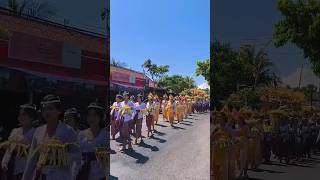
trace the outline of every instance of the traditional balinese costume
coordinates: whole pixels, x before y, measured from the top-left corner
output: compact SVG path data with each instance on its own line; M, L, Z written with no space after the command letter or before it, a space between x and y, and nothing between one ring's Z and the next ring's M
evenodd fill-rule
M143 117L145 113L146 108L146 104L144 102L138 103L140 102L136 102L134 105L134 111L133 116L135 120L135 126L136 130L135 128L136 136L136 142L137 144L137 139L142 137L141 130L142 132L142 125ZM142 98L142 95L139 94L138 97Z
M121 128L121 121L118 120L117 117L119 113L121 106L121 102L114 102L112 106L111 107L110 115L111 121L111 135L114 140L116 135L120 130ZM122 96L121 95L117 95L117 98L122 99Z
M82 168L78 177L79 180L105 180L109 175L109 155L108 151L109 143L109 133L106 128L103 127L105 116L103 116L100 123L100 130L96 138L90 128L87 129L80 132L79 135L80 146L82 153ZM105 108L98 103L92 103L88 106L88 110L93 109L100 111L103 115L105 112Z
M128 144L130 149L131 148L132 148L131 144L130 133L130 128L129 130L130 123L133 119L132 116L134 105L131 101L122 101L120 107L121 107L117 119L118 120L122 121L122 128L121 128L123 139L123 148L125 149L126 144ZM124 96L126 96L129 94L126 92L125 91Z
M31 145L25 170L22 179L25 180L47 180L68 179L72 180L76 178L76 174L78 173L78 168L73 169L72 163L76 161L79 165L81 160L81 155L78 138L76 133L73 128L67 125L63 122L59 121L57 125L56 129L53 135L49 137L47 130L47 124L43 125L39 127L35 130ZM60 98L49 94L42 103L43 107L49 104L60 103Z
M152 126L154 126L154 121L153 117L155 109L154 104L152 100L153 100L153 98L152 94L149 94L148 98L149 100L146 105L147 112L145 116L146 124L146 125L148 129L148 135L150 131L152 134Z
M168 104L167 97L166 93L163 97L163 99L161 104L163 119L165 121L170 121L166 118L168 118L167 110L166 106L167 108L167 102Z
M160 105L159 101L157 100L159 100L157 95L155 95L154 102L155 111L154 112L154 118L155 124L157 124L159 119L160 109L161 108Z
M109 169L109 154L107 150L108 148L108 140L109 136L107 130L104 128L102 128L99 133L95 138L90 129L88 129L84 130L79 133L80 145L82 152L82 164L84 168L82 170L87 171L84 173L80 175L86 174L83 176L79 176L80 178L78 179L97 180L104 179L108 177Z
M32 140L35 130L34 128L29 129L25 132L22 127L20 127L12 130L8 139L9 140L1 144L6 150L1 164L2 168L7 168L10 160L12 166L8 168L7 172L12 172L11 175L7 174L7 179L21 179L26 165L27 159L27 157ZM30 109L30 110L35 112L36 114L36 106L32 104L25 104L20 106L21 109Z
M172 126L174 121L175 109L176 109L175 104L173 100L173 96L171 95L170 94L169 99L170 99L167 104L166 107L167 118L169 121Z
M229 155L230 141L230 137L228 133L225 129L224 127L219 127L214 133L212 137L213 144L212 153L212 158L211 162L213 169L213 179L216 180L228 180Z

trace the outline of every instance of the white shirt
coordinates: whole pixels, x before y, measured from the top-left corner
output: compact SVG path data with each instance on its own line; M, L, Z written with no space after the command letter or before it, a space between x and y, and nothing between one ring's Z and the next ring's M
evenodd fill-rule
M21 126L20 128L16 128L12 130L10 135L8 139L10 141L20 142L24 144L29 145L31 144L32 140L35 130L36 129L32 128L23 134L23 129ZM27 158L25 157L15 157L14 170L14 175L16 175L20 173L23 173L27 162ZM2 166L7 166L9 162L11 157L11 153L7 150L2 160Z
M95 152L95 148L106 148L107 150L108 144L108 133L106 129L102 128L99 133L98 137L93 137L91 130L89 129L84 130L79 133L80 147L82 152ZM104 169L98 161L91 161L90 164L89 180L94 180L103 178L107 176L108 172L108 170L106 166Z
M117 117L119 113L119 111L120 110L112 109L110 113L110 115L114 115L114 117ZM121 102L114 102L112 106L116 107L120 109L121 107Z
M23 176L22 180L29 180L35 178L35 171L39 156L39 152L36 151L38 147L45 143L49 138L46 132L47 126L46 124L37 128L35 131L32 142L28 159L26 167ZM55 180L59 179L68 180L66 179L74 180L76 175L75 172L71 171L71 167L63 167L47 166L42 167L42 174L46 175L46 180ZM78 138L76 133L73 128L60 121L56 129L55 134L50 138L55 138L59 140L64 143L78 143ZM81 155L80 148L76 148L76 146L70 147L67 153L68 160L71 166L74 162L78 162L79 165L81 161Z
M147 102L146 107L148 109L152 109L150 110L152 111L147 113L153 115L155 110L154 105L154 103L153 102L149 103L151 102Z
M146 109L146 104L142 102L141 103L140 105L138 102L134 104L134 112L135 110L133 117L135 116L137 112L135 111L139 110ZM142 112L138 112L138 119L142 119L144 115Z
M127 105L130 107L131 107L131 112L127 114L120 114L119 112L118 116L117 120L118 118L118 120L122 118L125 122L131 121L132 119L132 111L134 107L134 103L133 105L132 101L128 101L128 102L126 105L125 101L122 101L120 107L122 108L126 106Z

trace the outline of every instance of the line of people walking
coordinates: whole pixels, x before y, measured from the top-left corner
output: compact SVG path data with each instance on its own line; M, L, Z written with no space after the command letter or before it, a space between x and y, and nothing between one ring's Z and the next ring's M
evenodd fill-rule
M211 175L214 180L223 180L248 179L248 169L256 170L262 163L269 163L277 160L281 163L290 163L294 161L298 162L306 158L312 158L313 153L319 152L320 148L320 118L316 115L306 115L302 117L293 116L280 120L270 118L272 115L244 109L239 111L235 110L230 111L227 107L219 111L214 111L212 115L213 120L211 136Z
M61 99L55 95L48 95L43 98L39 109L33 104L28 103L20 106L20 110L18 116L20 127L13 129L7 141L1 143L0 147L3 153L1 164L1 179L6 180L55 180L59 179L72 180L100 180L109 178L109 153L108 149L109 145L109 132L107 128L106 115L106 108L101 104L97 102L90 103L87 107L86 117L88 128L81 130L79 125L81 116L75 107L65 110L64 112ZM43 124L37 126L33 124L40 119L43 120ZM38 110L41 110L41 116L38 116Z
M162 113L164 121L169 122L172 127L175 122L179 123L181 122L190 115L195 112L207 112L209 109L209 100L194 100L190 97L186 96L176 96L174 97L171 93L169 96L165 94L161 101L159 97L150 93L145 100L143 95L139 94L135 97L130 95L128 92L124 92L122 96L121 94L116 95L116 100L111 107L110 118L111 116L111 137L114 141L118 133L121 142L120 147L120 151L123 152L128 149L133 149L131 137L135 138L134 139L134 144L138 144L143 143L142 126L143 122L145 122L147 129L147 137L151 138L157 130L155 125L159 122L160 112Z

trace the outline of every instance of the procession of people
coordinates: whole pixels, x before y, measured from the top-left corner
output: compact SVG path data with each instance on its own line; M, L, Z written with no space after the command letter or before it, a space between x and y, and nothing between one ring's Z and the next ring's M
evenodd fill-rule
M0 152L1 164L0 179L7 180L54 180L58 179L83 180L100 180L109 178L110 138L115 139L119 137L121 140L120 151L133 148L132 137L135 145L142 143L145 137L152 137L157 130L156 126L161 120L160 115L162 112L163 120L172 124L181 122L193 113L209 112L209 100L203 97L197 97L165 95L161 98L150 93L146 98L141 93L133 97L127 91L122 94L118 94L115 101L110 108L110 119L107 115L108 109L97 100L87 105L86 112L79 112L77 108L71 106L65 110L60 96L50 94L44 97L38 107L35 104L27 103L20 106L17 118L20 126L12 130L9 137L0 144ZM146 134L144 133L143 126L144 122L146 126ZM82 120L85 120L85 128Z
M116 101L112 104L110 113L111 121L111 138L114 140L119 138L121 142L119 151L124 152L128 149L133 149L132 142L133 137L135 145L143 143L143 137L151 138L157 131L156 126L160 120L160 114L161 112L163 121L168 122L172 127L176 123L180 123L190 115L197 112L198 113L208 112L210 106L209 97L199 97L183 96L179 95L175 96L172 94L164 94L162 98L155 94L149 93L147 97L145 97L141 94L134 96L125 91L123 94L116 95ZM146 136L143 135L143 123L145 123L146 131Z
M97 102L90 103L87 107L86 117L82 117L76 108L63 109L62 100L57 95L46 95L43 99L38 109L35 104L29 103L19 106L18 118L20 127L13 129L7 141L2 142L0 146L2 154L1 157L1 175L0 179L7 180L54 180L58 179L73 180L104 180L109 178L109 132L105 106ZM80 118L85 118L87 122L87 128L80 130Z
M262 163L271 164L271 162L277 162L287 164L301 162L306 159L312 159L313 154L320 152L320 116L316 113L305 113L301 115L289 115L283 116L278 113L281 111L275 111L268 113L261 111L256 111L245 108L238 110L225 107L219 111L216 110L212 112L211 152L211 174L214 180L223 180L248 179L248 170L256 170Z

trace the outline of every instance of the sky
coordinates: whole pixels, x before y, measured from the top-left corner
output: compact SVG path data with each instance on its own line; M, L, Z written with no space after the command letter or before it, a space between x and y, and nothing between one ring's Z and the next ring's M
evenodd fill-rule
M229 42L234 48L238 48L244 44L256 44L258 49L262 49L272 38L273 28L275 24L282 18L276 7L277 0L266 0L262 1L246 0L237 1L233 0L215 0L213 6L213 12L212 38L224 42ZM281 77L285 77L297 71L297 68L301 67L301 63L308 61L303 56L303 52L292 44L286 46L281 48L275 48L271 43L266 49L271 60L275 66L275 70L280 73ZM306 68L309 65L305 65Z
M101 34L105 34L106 26L106 21L102 21L100 15L103 8L107 6L107 0L89 0L91 1L85 0L54 0L56 1L48 0L36 0L39 2L48 2L51 10L54 10L55 14L51 19L52 20L63 24L63 19L69 19L70 25L74 26L94 32L100 33ZM5 7L7 3L7 0L0 0L0 6ZM21 2L23 0L17 0Z
M197 86L205 82L203 77L195 77L196 60L204 60L209 58L210 32L210 0L147 0L110 0L111 10L110 51L110 57L127 64L131 68L138 71L142 71L142 65L145 60L150 59L155 63L159 65L170 65L170 70L169 75L178 74L192 76L195 78Z

